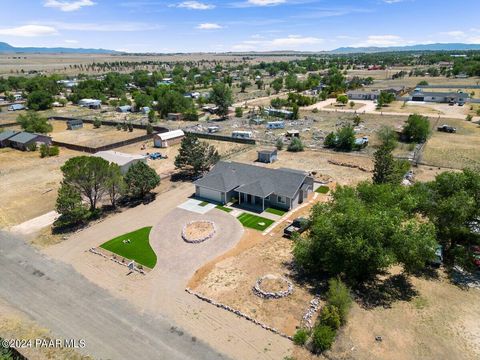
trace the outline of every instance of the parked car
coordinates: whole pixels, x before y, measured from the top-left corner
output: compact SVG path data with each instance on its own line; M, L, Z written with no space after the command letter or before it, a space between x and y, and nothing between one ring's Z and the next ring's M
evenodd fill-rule
M480 269L480 246L473 246L470 248L471 254L471 258L473 263L476 267Z
M456 133L457 129L453 127L445 124L444 125L437 127L437 131L451 133Z
M160 154L162 153L157 152L149 154L149 158L152 160L162 159L166 159L168 157L165 155Z
M434 259L430 261L430 265L434 266L435 267L439 267L442 265L443 261L443 249L441 245L438 245L435 250L435 257Z
M300 233L300 234L306 230L308 228L309 224L309 220L301 217L299 218L294 219L292 223L284 229L284 236L287 237L291 237L293 233Z

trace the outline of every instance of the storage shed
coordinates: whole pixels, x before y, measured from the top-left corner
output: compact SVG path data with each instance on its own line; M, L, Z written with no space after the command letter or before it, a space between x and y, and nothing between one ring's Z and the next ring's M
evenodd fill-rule
M83 128L83 121L80 119L70 119L72 120L67 120L67 129L69 130L73 130L81 128Z
M258 156L257 161L259 162L268 163L272 163L277 160L277 150L275 149L265 149L257 151Z
M155 147L164 148L179 143L185 135L183 131L180 129L176 130L175 130L163 133L155 134L154 139L154 145Z
M8 139L12 137L17 134L17 132L10 130L6 130L2 132L0 132L0 148L8 146Z
M23 151L28 150L31 145L41 143L48 145L51 145L52 140L49 136L41 134L37 134L26 132L20 132L11 137L6 140L8 145L12 147Z

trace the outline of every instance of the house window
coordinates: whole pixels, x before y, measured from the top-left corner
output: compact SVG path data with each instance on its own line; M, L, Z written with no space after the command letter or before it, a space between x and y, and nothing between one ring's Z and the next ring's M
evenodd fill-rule
M277 196L277 202L280 204L286 204L286 197L281 196Z

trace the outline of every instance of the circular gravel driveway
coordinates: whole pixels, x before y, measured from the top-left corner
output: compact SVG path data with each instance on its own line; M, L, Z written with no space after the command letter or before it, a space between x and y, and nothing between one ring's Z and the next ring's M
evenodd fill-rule
M214 209L205 214L199 214L178 208L176 208L161 219L152 229L150 236L150 243L157 256L157 264L155 268L151 273L159 272L177 275L187 280L192 276L197 269L207 262L229 250L237 244L243 234L243 227L239 221L234 217L223 211ZM202 220L211 221L215 223L216 231L215 235L210 239L202 243L195 244L185 242L182 238L182 228L187 222Z

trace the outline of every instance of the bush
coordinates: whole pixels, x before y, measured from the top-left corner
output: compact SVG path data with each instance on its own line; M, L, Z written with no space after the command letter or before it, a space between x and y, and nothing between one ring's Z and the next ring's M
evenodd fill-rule
M276 141L275 147L276 145L277 150L282 150L284 145L283 140L282 138L278 138Z
M300 152L304 150L304 146L302 142L299 138L295 137L291 140L291 141L287 149L288 151L293 152Z
M37 145L36 143L32 143L28 145L27 148L28 151L36 151L37 149Z
M330 349L334 341L336 334L335 330L326 325L319 324L314 328L312 337L313 341L314 349L317 352L323 352Z
M327 301L328 305L335 307L338 311L338 316L339 314L341 324L345 324L347 319L348 312L352 304L352 297L348 288L342 281L338 279L333 278L328 281L329 287L327 294Z
M149 122L146 127L146 131L147 135L149 135L153 134L153 127Z
M324 142L324 146L327 148L335 148L336 146L336 135L332 132L325 137Z
M409 116L407 123L403 130L403 134L406 140L410 142L422 143L426 141L430 133L430 123L427 117L422 116L417 114L414 114Z
M236 107L235 110L235 115L238 119L239 118L243 117L243 109L240 107Z
M304 345L308 339L309 335L309 334L308 330L304 329L298 329L294 335L293 338L293 342L297 345Z
M58 156L59 154L59 147L57 146L51 146L49 150L49 156Z
M319 112L318 108L314 108L312 111L312 113L318 113Z
M466 117L466 121L472 121L473 117L472 115L468 114Z
M322 310L320 314L320 322L322 325L326 325L330 327L331 328L336 330L340 328L341 322L339 311L337 307L333 305L326 305Z
M102 122L97 118L95 118L93 124L94 128L100 128L102 124Z

